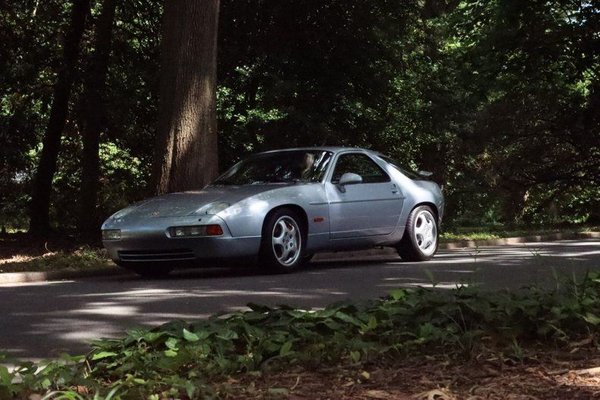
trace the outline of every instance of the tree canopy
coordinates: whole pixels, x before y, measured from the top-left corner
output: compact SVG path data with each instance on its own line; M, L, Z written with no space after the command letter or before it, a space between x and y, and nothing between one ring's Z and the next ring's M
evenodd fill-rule
M366 1L350 0L220 0L216 100L219 167L221 171L250 152L300 145L334 145L363 146L384 152L410 167L431 170L447 195L447 223L457 225L488 223L550 223L599 221L600 199L600 7L596 2L564 0L488 0ZM55 88L61 78L74 8L82 1L21 1L0 4L0 226L27 229L27 209L35 189L44 138L52 113ZM161 72L162 0L137 0L116 5L102 93L102 109L99 133L99 170L96 207L99 220L120 207L152 193L151 171L157 155L154 150L159 124L159 99ZM75 230L80 213L73 205L89 187L90 178L82 178L85 130L98 111L89 105L90 75L101 61L98 37L105 1L91 0L88 7L73 72L56 171L51 182L49 223L56 229Z

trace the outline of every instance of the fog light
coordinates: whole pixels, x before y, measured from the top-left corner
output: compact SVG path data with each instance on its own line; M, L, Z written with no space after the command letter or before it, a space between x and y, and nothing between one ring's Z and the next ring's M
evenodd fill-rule
M105 240L120 240L121 238L121 230L117 229L111 229L107 230L102 230L102 239Z
M220 225L215 224L213 225L184 226L178 227L173 227L169 228L169 233L171 237L181 238L190 237L217 236L223 235L223 231Z

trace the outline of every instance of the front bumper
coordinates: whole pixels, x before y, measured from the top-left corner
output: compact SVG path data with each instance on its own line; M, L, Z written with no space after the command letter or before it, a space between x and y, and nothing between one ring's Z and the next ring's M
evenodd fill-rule
M120 264L128 264L149 262L188 263L197 261L230 258L239 258L258 255L261 240L260 236L250 237L233 237L225 221L215 215L200 224L219 224L223 230L223 234L219 236L185 237L169 237L168 228L175 226L199 225L198 219L182 218L147 218L137 221L108 221L103 225L103 229L121 229L121 236L120 240L104 240L103 243L108 252L111 259Z

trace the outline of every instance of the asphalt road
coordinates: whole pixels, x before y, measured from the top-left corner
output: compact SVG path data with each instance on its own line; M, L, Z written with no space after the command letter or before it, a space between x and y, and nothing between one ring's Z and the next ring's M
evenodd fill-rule
M100 337L119 337L125 330L138 326L154 326L173 319L191 320L206 317L216 312L240 310L249 302L271 305L286 304L304 308L321 307L337 301L367 299L382 296L394 288L403 286L430 285L432 276L439 288L450 288L460 284L479 283L488 288L517 288L532 284L555 285L554 274L582 276L587 270L600 270L600 239L539 243L440 251L433 261L422 263L405 263L395 257L373 260L359 259L329 262L313 262L305 270L289 275L266 275L238 267L180 271L165 280L148 280L129 275L41 283L5 285L0 286L0 350L18 358L33 359L52 357L62 352L81 354L88 349L87 342Z

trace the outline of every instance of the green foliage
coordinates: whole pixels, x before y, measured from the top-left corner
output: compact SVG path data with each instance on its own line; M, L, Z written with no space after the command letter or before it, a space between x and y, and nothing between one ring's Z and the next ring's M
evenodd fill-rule
M147 186L148 167L139 158L134 156L126 149L113 142L108 141L100 145L100 160L101 176L99 192L100 204L100 215L106 217L119 208L123 208L145 191ZM53 180L52 220L65 229L74 229L78 216L76 207L72 207L81 190L81 160L82 142L80 136L72 135L62 137L63 150L58 161L58 168ZM41 144L34 150L28 153L33 165L37 162L41 148Z
M600 154L600 134L597 113L599 97L598 53L592 47L598 43L598 5L594 3L498 0L489 2L465 1L446 19L447 45L444 51L448 61L445 71L453 77L456 90L466 96L458 115L454 111L446 116L457 124L451 129L456 135L459 154L453 157L458 164L458 175L452 180L450 197L461 202L450 206L455 216L463 220L477 220L477 213L492 211L493 221L564 222L585 221L598 206L597 188Z
M447 200L446 224L454 226L524 222L530 224L599 222L600 110L599 6L594 2L496 0L490 1L349 1L325 0L320 2L223 0L220 11L218 73L219 158L222 170L251 152L297 145L335 145L364 146L384 152L410 167L433 171L435 180L443 184ZM4 4L0 11L0 226L27 228L26 213L36 160L29 155L39 150L52 99L52 88L59 66L62 41L58 34L68 22L70 1L25 1ZM126 203L150 194L142 189L149 180L158 111L159 54L162 0L121 2L117 9L105 99L107 104L106 129L102 134L104 165L99 210L103 217ZM79 190L80 137L84 111L82 89L93 51L93 30L100 2L92 2L92 12L82 43L82 61L77 72L53 196L53 224L70 230L78 212L72 201ZM123 161L118 171L110 169L118 159Z
M474 287L463 286L447 291L423 288L394 290L388 298L361 304L334 304L322 310L306 311L283 306L274 308L250 304L250 311L233 313L190 324L182 321L174 321L150 330L142 329L132 330L122 339L96 341L87 357L65 357L60 361L37 365L25 362L12 371L0 368L0 393L23 397L31 393L48 393L49 398L76 398L78 389L81 398L117 399L142 398L202 398L216 395L220 389L219 383L231 375L275 371L292 368L315 368L331 366L364 364L379 358L395 359L401 354L436 352L444 352L451 356L473 356L484 349L518 357L522 355L523 347L533 342L561 346L582 336L597 335L600 322L600 276L590 273L580 282L573 281L559 285L559 289L546 291L532 286L517 292L486 292Z
M0 5L0 144L0 227L27 229L27 211L33 176L52 99L52 89L60 63L62 40L60 33L68 22L71 2L52 0L43 2L26 1ZM102 134L102 150L103 170L99 209L102 216L106 216L122 206L148 194L145 187L149 174L149 159L152 153L154 128L156 119L161 2L156 0L148 2L130 2L119 4L113 34L113 48L105 97L108 111L105 117L107 128ZM52 224L61 230L71 230L79 210L73 205L80 189L81 132L84 111L82 94L85 77L83 73L91 60L93 38L92 29L98 15L99 2L92 2L93 8L82 43L82 62L77 72L67 124L63 133L64 145L60 156L52 194ZM111 164L116 162L122 165L117 171Z
M224 167L250 152L289 146L314 145L359 145L382 149L394 141L389 135L396 135L389 125L392 120L403 121L408 127L416 116L394 109L398 105L407 103L404 109L413 107L413 98L403 97L411 86L410 71L401 58L403 53L409 53L413 45L410 31L418 16L417 1L400 2L385 0L370 2L353 1L343 4L336 1L304 2L291 1L263 2L230 0L221 2L219 66L219 114L221 162ZM417 132L412 128L404 137Z

